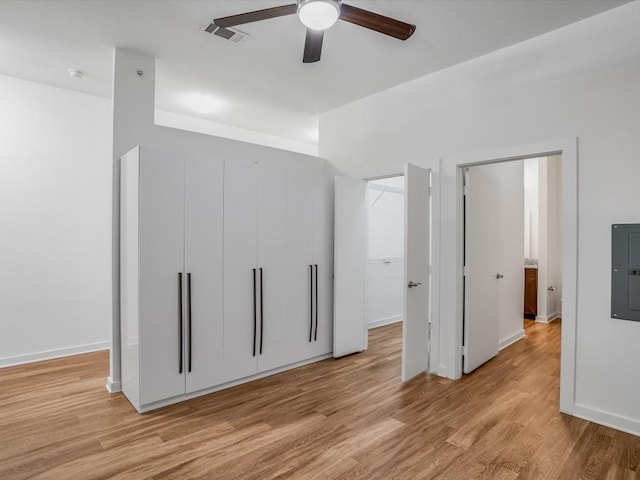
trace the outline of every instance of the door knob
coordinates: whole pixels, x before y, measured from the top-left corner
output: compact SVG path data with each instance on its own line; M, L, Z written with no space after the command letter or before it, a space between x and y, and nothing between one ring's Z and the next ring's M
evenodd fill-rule
M496 276L497 279L501 279L504 278L504 275L500 273L499 272Z
M422 285L422 283L420 282L409 281L408 284L408 288L416 287L420 285Z

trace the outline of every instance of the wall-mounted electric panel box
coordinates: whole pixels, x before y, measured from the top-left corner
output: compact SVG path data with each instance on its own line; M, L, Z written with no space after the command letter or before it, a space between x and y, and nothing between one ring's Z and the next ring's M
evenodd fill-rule
M612 318L640 321L640 224L613 224L612 229L612 273L611 314Z

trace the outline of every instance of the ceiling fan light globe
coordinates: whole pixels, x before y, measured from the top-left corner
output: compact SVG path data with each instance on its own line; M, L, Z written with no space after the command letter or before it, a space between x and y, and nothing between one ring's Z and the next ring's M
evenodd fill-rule
M298 4L298 16L302 23L308 28L314 30L326 30L336 23L340 16L340 2L337 0L300 0Z

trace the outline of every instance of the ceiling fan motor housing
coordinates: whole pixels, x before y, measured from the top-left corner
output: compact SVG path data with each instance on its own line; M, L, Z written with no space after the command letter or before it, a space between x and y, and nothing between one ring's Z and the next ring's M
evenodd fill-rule
M325 30L335 24L340 17L342 0L297 0L297 14L302 23L307 27L313 30Z

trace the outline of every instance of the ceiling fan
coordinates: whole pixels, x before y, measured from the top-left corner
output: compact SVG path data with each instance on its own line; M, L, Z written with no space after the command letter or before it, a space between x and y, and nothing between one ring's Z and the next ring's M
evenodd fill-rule
M216 19L212 22L218 27L225 28L288 15L297 14L302 23L307 27L306 38L303 59L303 63L314 63L320 60L324 34L325 30L341 20L373 30L401 40L407 40L414 32L417 26L342 3L342 0L297 0L296 4L285 5Z

